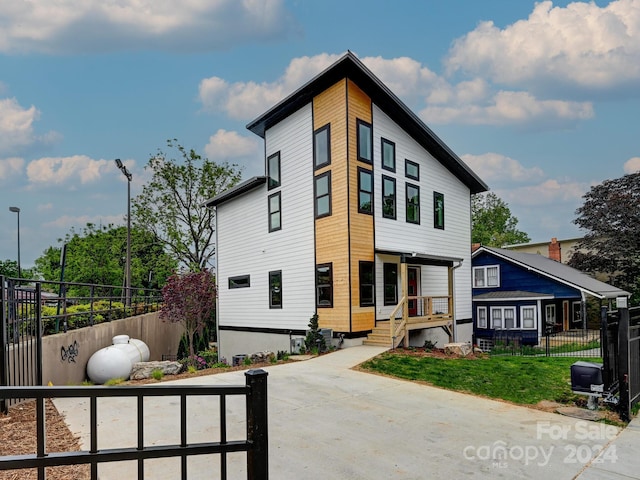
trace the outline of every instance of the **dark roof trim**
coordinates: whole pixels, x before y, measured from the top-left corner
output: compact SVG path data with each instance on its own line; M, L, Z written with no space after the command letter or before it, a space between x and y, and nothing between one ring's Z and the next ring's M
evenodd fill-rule
M311 101L317 95L344 78L354 81L371 99L379 107L405 130L415 140L467 186L472 194L487 191L489 187L414 113L355 56L352 52L348 51L343 57L262 115L248 124L246 128L263 138L267 129L278 123Z
M414 252L407 252L383 250L376 249L375 253L402 257L401 258L401 263L407 263L424 265L445 266L451 266L456 262L462 262L463 258L447 257L427 254Z
M504 301L531 300L555 299L555 296L551 294L532 292L522 291L496 291L494 292L489 292L476 295L473 296L473 300L492 301L497 301L495 302Z
M267 176L256 176L225 191L206 201L204 206L211 208L230 200L256 188L266 183Z

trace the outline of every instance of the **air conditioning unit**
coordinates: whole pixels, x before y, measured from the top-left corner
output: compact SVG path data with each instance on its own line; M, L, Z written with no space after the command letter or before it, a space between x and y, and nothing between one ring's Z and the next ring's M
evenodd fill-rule
M291 353L295 354L299 354L301 350L304 346L304 340L303 336L298 338L291 338L291 342L290 347Z
M333 336L332 329L320 329L319 331L320 335L322 335L325 341L326 350L330 348L332 344L332 338Z

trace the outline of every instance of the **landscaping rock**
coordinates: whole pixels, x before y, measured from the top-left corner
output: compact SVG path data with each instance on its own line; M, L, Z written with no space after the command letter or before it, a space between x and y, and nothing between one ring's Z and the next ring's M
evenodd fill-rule
M444 350L446 354L451 354L463 357L465 357L472 353L472 346L468 343L449 343L444 345Z
M152 361L150 362L139 362L134 364L130 376L130 380L140 380L150 378L152 377L152 372L156 370L161 370L164 375L175 375L180 373L183 367L182 363L175 361Z
M276 356L273 352L269 351L262 351L264 352L259 352L252 354L250 358L252 363L261 363L270 361L271 358Z

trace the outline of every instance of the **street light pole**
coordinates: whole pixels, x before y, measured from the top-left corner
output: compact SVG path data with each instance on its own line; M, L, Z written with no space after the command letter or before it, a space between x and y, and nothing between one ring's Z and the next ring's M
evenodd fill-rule
M131 304L131 224L130 220L131 216L131 201L130 186L132 178L132 175L120 159L115 159L115 163L125 176L127 179L127 241L126 264L125 304L128 308Z
M18 255L17 260L18 264L18 278L22 278L21 271L20 248L20 209L19 207L11 206L13 207L9 207L9 211L10 211L17 214L17 233Z

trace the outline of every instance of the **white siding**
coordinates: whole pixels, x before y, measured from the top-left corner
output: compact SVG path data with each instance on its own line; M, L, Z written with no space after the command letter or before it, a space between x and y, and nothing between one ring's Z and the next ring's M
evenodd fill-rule
M282 186L267 192L266 185L219 206L217 212L218 243L217 247L219 288L219 322L221 326L288 329L306 329L309 320L315 309L314 266L314 232L312 170L312 126L311 105L309 104L266 132L266 156L280 151ZM283 309L269 309L268 272L282 270ZM282 229L274 232L268 232L268 215L267 196L277 191L281 192ZM228 289L228 277L250 274L251 287L247 288Z
M437 160L406 133L374 104L373 111L374 149L375 235L376 249L395 251L414 252L463 259L463 264L455 270L455 279L456 319L471 318L471 255L470 251L471 235L470 190ZM396 178L397 215L395 220L382 218L382 174ZM406 201L405 186L407 182L420 187L420 225L406 223ZM396 147L396 173L381 168L381 136L395 143ZM443 193L444 197L445 219L445 230L433 228L433 192ZM409 179L405 177L405 158L420 164L420 181ZM431 278L423 272L423 286L429 290L422 290L427 294L441 293L441 289L435 287L434 281L441 276L435 272L436 278ZM445 272L443 286L446 292L447 281Z

